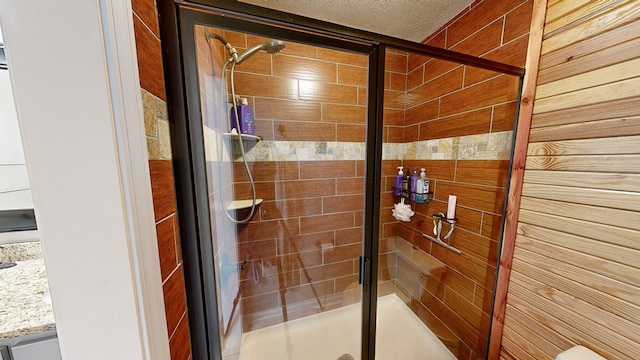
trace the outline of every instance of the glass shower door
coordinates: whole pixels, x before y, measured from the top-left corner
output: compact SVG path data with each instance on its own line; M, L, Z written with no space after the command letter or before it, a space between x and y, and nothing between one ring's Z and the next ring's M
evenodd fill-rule
M426 353L430 359L455 359L484 358L489 336L494 286L505 205L519 83L518 77L403 51L387 50L385 75L390 79L385 90L385 133L390 134L384 140L386 150L383 160L380 237L376 351L376 359L419 359ZM399 165L403 167L407 190L397 192L394 188ZM410 207L410 216L405 218L391 215L403 206ZM405 102L393 101L403 97Z
M223 359L359 359L361 355L362 308L359 275L364 233L365 168L367 107L368 57L364 55L204 26L196 26L194 34L211 230L215 274L217 312ZM234 99L240 123L232 123Z

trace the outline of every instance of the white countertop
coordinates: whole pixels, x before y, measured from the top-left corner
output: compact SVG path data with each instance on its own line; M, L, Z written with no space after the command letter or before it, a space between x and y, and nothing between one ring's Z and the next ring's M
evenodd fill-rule
M39 251L34 251L35 246L39 249L39 243L31 243L21 247L20 244L0 245L0 261L9 262L17 262L16 266L10 268L0 269L0 340L28 335L55 329L55 324L52 306L50 300L45 302L45 294L48 294L48 285L44 262Z

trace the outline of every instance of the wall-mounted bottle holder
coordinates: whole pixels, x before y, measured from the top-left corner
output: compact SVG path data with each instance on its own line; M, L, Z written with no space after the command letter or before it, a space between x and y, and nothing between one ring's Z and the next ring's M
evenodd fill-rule
M405 189L399 189L394 186L395 187L392 187L394 191L394 193L399 191L400 195L399 196L403 198L407 199L416 203L426 203L430 202L433 193L431 192L421 194L415 192L411 192ZM416 195L415 199L411 200L411 196L412 194ZM421 199L418 199L419 194L425 197Z
M420 193L415 193L415 198L413 201L416 203L426 203L430 202L433 193L431 192L427 192L429 193L418 194ZM423 198L419 198L419 194L423 196Z

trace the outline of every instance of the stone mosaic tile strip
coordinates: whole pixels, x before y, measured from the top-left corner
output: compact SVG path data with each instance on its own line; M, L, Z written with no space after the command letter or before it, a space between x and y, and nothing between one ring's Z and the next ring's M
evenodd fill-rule
M493 133L473 135L433 140L420 141L402 144L403 148L402 157L389 157L383 159L385 160L418 160L422 159L437 160L507 160L510 158L512 139L512 131L505 131Z
M153 160L168 159L172 158L169 128L167 105L165 101L145 90L141 89L142 102L143 106L143 112L145 127L145 131L147 138L147 143L149 158Z
M433 140L419 141L408 143L383 143L383 160L417 160L421 159L438 160L508 160L510 156L512 139L512 131L505 131L496 133L482 134ZM303 161L326 160L364 160L366 151L365 143L357 142L277 141L261 141L254 143L247 141L245 145L248 161ZM214 132L205 128L205 141L207 148L207 160L213 161L222 158L229 161L228 144L220 148L216 148L217 138ZM241 161L239 141L232 141L231 145L234 161Z
M358 142L326 142L304 141L260 141L247 152L247 161L303 161L326 160L362 160L365 156L365 144ZM239 143L235 140L233 144L234 161L241 161Z

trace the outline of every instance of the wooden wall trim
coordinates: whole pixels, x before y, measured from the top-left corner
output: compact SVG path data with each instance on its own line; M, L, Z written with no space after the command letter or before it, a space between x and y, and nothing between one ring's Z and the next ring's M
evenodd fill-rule
M508 288L516 236L520 203L529 138L536 88L537 77L541 52L547 4L547 0L534 0L532 19L530 29L522 93L518 118L518 123L514 148L514 156L512 168L506 216L494 303L489 346L487 359L499 359L500 351L507 300Z

